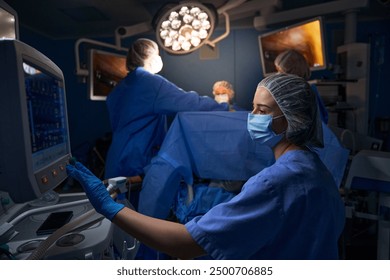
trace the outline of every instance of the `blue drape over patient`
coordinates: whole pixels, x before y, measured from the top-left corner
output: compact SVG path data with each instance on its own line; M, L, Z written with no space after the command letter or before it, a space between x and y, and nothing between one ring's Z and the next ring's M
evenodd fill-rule
M146 169L139 201L139 212L151 216L164 219L168 216L171 208L174 203L182 181L192 186L194 177L206 179L213 179L245 181L259 172L265 167L274 163L274 156L272 151L269 147L258 144L251 139L247 130L247 121L248 111L239 111L235 112L186 112L178 113L169 130L157 156L153 158L151 163ZM349 151L341 147L333 133L323 124L325 148L320 150L320 157L333 175L338 186L343 175ZM329 155L338 155L337 159ZM327 146L327 142L332 144Z
M139 202L139 212L159 218L166 218L178 191L181 179L188 184L193 184L193 174L199 178L229 180L246 180L267 166L274 162L274 157L271 149L260 145L252 141L246 129L246 121L248 112L242 111L238 112L191 112L179 113L173 121L159 152L146 170Z

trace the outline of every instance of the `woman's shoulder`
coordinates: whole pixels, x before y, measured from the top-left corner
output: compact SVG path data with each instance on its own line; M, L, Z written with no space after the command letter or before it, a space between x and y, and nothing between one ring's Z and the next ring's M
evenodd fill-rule
M290 151L289 153L278 159L275 163L270 166L265 168L255 175L248 180L249 184L256 186L260 186L263 190L276 188L274 187L279 186L284 186L293 184L295 182L302 180L306 180L308 173L312 173L314 176L317 171L316 169L322 167L317 164L317 161L314 154L314 157L311 152L305 151Z
M272 165L262 171L260 175L265 178L274 180L278 181L286 179L287 181L290 176L301 172L305 172L311 170L315 171L316 167L317 169L319 160L317 155L311 151L301 150L293 150L288 152L283 155Z

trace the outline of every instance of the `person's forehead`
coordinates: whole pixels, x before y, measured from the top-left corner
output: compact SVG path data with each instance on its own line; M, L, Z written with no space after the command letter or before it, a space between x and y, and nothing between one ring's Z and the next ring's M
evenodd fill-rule
M218 87L217 85L214 89L214 92L217 93L230 93L231 91L232 90L224 86L220 85Z
M253 101L254 105L265 105L271 108L273 108L277 107L277 104L275 100L268 90L264 87L258 87L256 90Z

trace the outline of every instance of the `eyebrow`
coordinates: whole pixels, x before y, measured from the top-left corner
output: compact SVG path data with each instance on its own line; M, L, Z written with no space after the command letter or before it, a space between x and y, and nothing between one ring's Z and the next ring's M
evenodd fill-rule
M265 104L257 104L253 103L253 107L265 107L271 109L273 108Z

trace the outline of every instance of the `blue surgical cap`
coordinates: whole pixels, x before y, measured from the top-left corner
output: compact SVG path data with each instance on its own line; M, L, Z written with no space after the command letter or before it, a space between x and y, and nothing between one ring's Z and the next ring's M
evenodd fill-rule
M268 76L259 83L258 87L263 87L267 89L273 97L284 115L288 123L288 127L286 131L286 136L287 140L299 146L318 147L323 147L322 125L315 95L310 86L303 78L291 74L277 73Z

